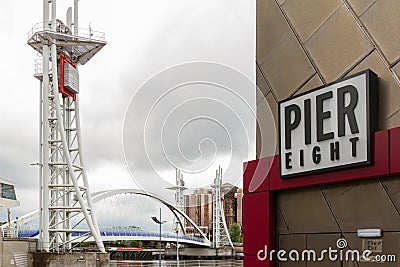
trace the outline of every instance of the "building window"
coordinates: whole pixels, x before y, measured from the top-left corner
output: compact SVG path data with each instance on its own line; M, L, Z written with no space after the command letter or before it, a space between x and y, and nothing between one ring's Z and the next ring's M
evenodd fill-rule
M6 184L1 184L1 197L4 198L9 199L16 200L15 189L14 191L14 186Z

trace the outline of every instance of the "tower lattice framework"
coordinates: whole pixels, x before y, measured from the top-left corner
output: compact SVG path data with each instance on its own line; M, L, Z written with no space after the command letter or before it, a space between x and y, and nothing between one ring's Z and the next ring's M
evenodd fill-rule
M216 177L214 181L214 185L212 186L214 189L213 212L213 247L218 248L224 246L229 246L233 247L233 245L230 237L225 218L223 202L222 181L222 168L219 166L216 172Z
M176 176L175 182L175 186L167 188L167 189L176 191L175 192L175 208L179 210L183 213L187 213L185 211L185 198L184 191L188 189L185 187L185 183L183 179L183 176L182 171L176 168L175 172ZM175 229L179 229L179 224L181 227L184 234L185 232L185 228L186 222L185 218L181 215L179 214L175 214L173 223L173 227L175 227Z
M39 225L40 229L38 245L40 250L49 251L69 251L72 247L72 241L80 235L93 236L100 251L105 252L93 208L83 157L79 107L79 79L77 67L86 63L106 44L103 34L89 30L83 31L78 28L78 0L74 0L74 10L68 8L66 24L56 18L56 0L43 0L43 22L35 25L29 34L28 44L42 56L41 64L36 65L35 75L40 81L40 147L39 151L40 181L40 204Z

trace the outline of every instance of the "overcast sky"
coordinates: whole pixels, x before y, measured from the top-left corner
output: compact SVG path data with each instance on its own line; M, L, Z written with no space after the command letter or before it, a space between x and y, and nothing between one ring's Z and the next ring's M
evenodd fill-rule
M93 29L106 33L107 45L88 63L80 68L80 97L83 141L87 170L92 192L112 188L137 188L131 173L151 180L155 172L139 164L134 171L129 172L123 155L123 133L124 117L130 102L152 76L172 66L184 63L199 61L213 62L233 67L254 82L255 30L255 1L231 0L204 0L200 1L184 0L108 1L80 0L80 28L88 28L89 23ZM0 177L16 182L17 196L22 206L12 209L12 217L20 216L38 207L38 168L29 165L38 161L39 82L33 77L34 61L39 56L26 43L29 29L42 19L42 0L26 1L3 1L0 16L1 47L0 82L2 93L0 99ZM248 158L254 158L255 144L254 118L247 116L242 126L231 111L219 110L214 100L201 104L201 100L183 111L190 111L190 117L164 116L181 103L197 97L207 97L207 90L200 87L191 87L191 91L173 96L174 101L166 100L170 105L160 105L154 111L155 121L147 128L149 141L157 146L160 136L154 127L165 121L178 125L164 132L163 146L168 147L175 164L187 170L197 170L197 174L207 178L202 184L212 183L216 165L221 164L226 168L233 159L229 136L244 141L232 148L245 151L237 155L235 160L244 161ZM182 131L182 140L176 141L176 131L188 119L211 114L196 113L196 105L201 105L203 109L222 115L216 119L224 121L229 133L224 137L223 131L218 135L218 125L207 126L207 122L198 121ZM157 174L174 179L174 168L168 165L164 155L153 155L158 151L154 148L152 159ZM73 1L58 1L58 18L65 21L65 10ZM242 90L240 94L250 106L254 106L254 90ZM224 103L232 107L237 107L235 98L209 94L212 99L225 99ZM181 162L186 156L193 159L200 158L196 166ZM235 173L229 177L240 177L242 165L229 168ZM184 156L176 156L174 146L179 144ZM133 161L145 157L133 150ZM215 140L200 145L199 141L208 138ZM189 172L183 174L189 180L195 177ZM222 153L214 153L214 144L221 149ZM7 211L1 211L0 219L5 220ZM174 194L170 193L160 193L167 199ZM242 134L243 126L248 136L246 141ZM240 113L244 109L239 107L236 111ZM203 166L209 167L201 172ZM151 103L145 103L146 108ZM204 93L196 95L200 91Z

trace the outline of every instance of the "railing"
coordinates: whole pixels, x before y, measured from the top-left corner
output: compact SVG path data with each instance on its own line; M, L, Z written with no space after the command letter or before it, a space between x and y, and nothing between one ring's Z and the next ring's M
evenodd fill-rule
M206 260L203 259L199 260L181 260L179 264L180 267L242 267L243 265L243 261L241 260L234 260L230 259L220 260ZM129 263L133 265L126 265L126 266L136 266L135 264L137 264L137 266L149 267L151 267L158 266L158 262L153 260L154 261L139 261L135 262L135 260ZM162 262L162 266L167 267L176 267L177 265L176 261L170 260L163 260ZM112 260L112 264L115 263ZM115 262L117 265L118 263L119 262ZM125 266L124 264L120 266Z
M8 228L4 229L1 229L3 238L14 238L18 237L17 232L17 230L13 228Z
M123 227L117 226L118 227L109 226L111 227L104 226L106 227L100 227L100 232L102 236L144 236L159 237L159 232L149 232L129 227ZM182 235L184 234L179 234L178 237L180 239L197 242L204 243L205 240L201 238L192 236ZM168 233L162 233L160 237L164 238L176 239L176 234Z
M155 237L155 239L159 239L159 232L149 232L129 227L113 226L104 226L100 228L100 234L103 236L121 236L144 237ZM30 225L28 226L24 225L19 227L18 232L18 236L24 238L31 238L37 236L39 233L38 226L34 225ZM178 240L184 240L197 242L201 243L205 243L204 239L197 237L180 234L178 236ZM162 233L161 237L165 239L176 239L176 234L170 233ZM87 233L81 232L73 232L71 236L80 236L87 235ZM17 237L17 231L12 228L14 236L12 237ZM5 229L3 232L7 231Z
M77 28L78 32L77 31L77 35L68 34L67 35L75 36L94 40L105 41L105 33L103 32L98 31L94 31L90 26L89 29L79 28ZM48 29L45 30L44 23L42 22L37 22L31 29L28 33L28 39L30 39L35 33L44 31L55 32L63 34L67 34L66 33L61 32L56 30L57 31L52 31L51 28L51 23L49 23Z
M34 74L35 76L42 75L43 73L43 61L40 57L40 59L35 59L34 62Z

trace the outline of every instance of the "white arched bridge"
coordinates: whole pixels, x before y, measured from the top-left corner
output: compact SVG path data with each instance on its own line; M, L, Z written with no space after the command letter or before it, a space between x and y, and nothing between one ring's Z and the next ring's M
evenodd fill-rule
M93 205L107 199L111 199L116 196L129 195L143 196L148 197L160 203L169 210L170 210L179 226L179 234L171 232L163 232L161 235L161 242L178 242L182 244L209 247L211 246L211 242L199 227L183 212L175 207L167 201L160 197L138 189L113 189L93 193L92 196ZM141 230L140 228L131 226L107 226L99 224L101 237L103 241L128 241L132 240L139 241L160 241L160 232ZM28 238L37 238L39 231L39 226L30 223L39 216L39 211L37 210L16 219L10 223L12 227L19 237ZM73 243L88 242L94 242L94 238L90 234L89 229L78 229L72 233ZM187 235L182 217L197 230L196 236ZM7 224L0 226L4 232L11 227ZM96 215L100 211L96 209ZM135 210L129 210L134 214ZM109 217L114 216L111 213Z

